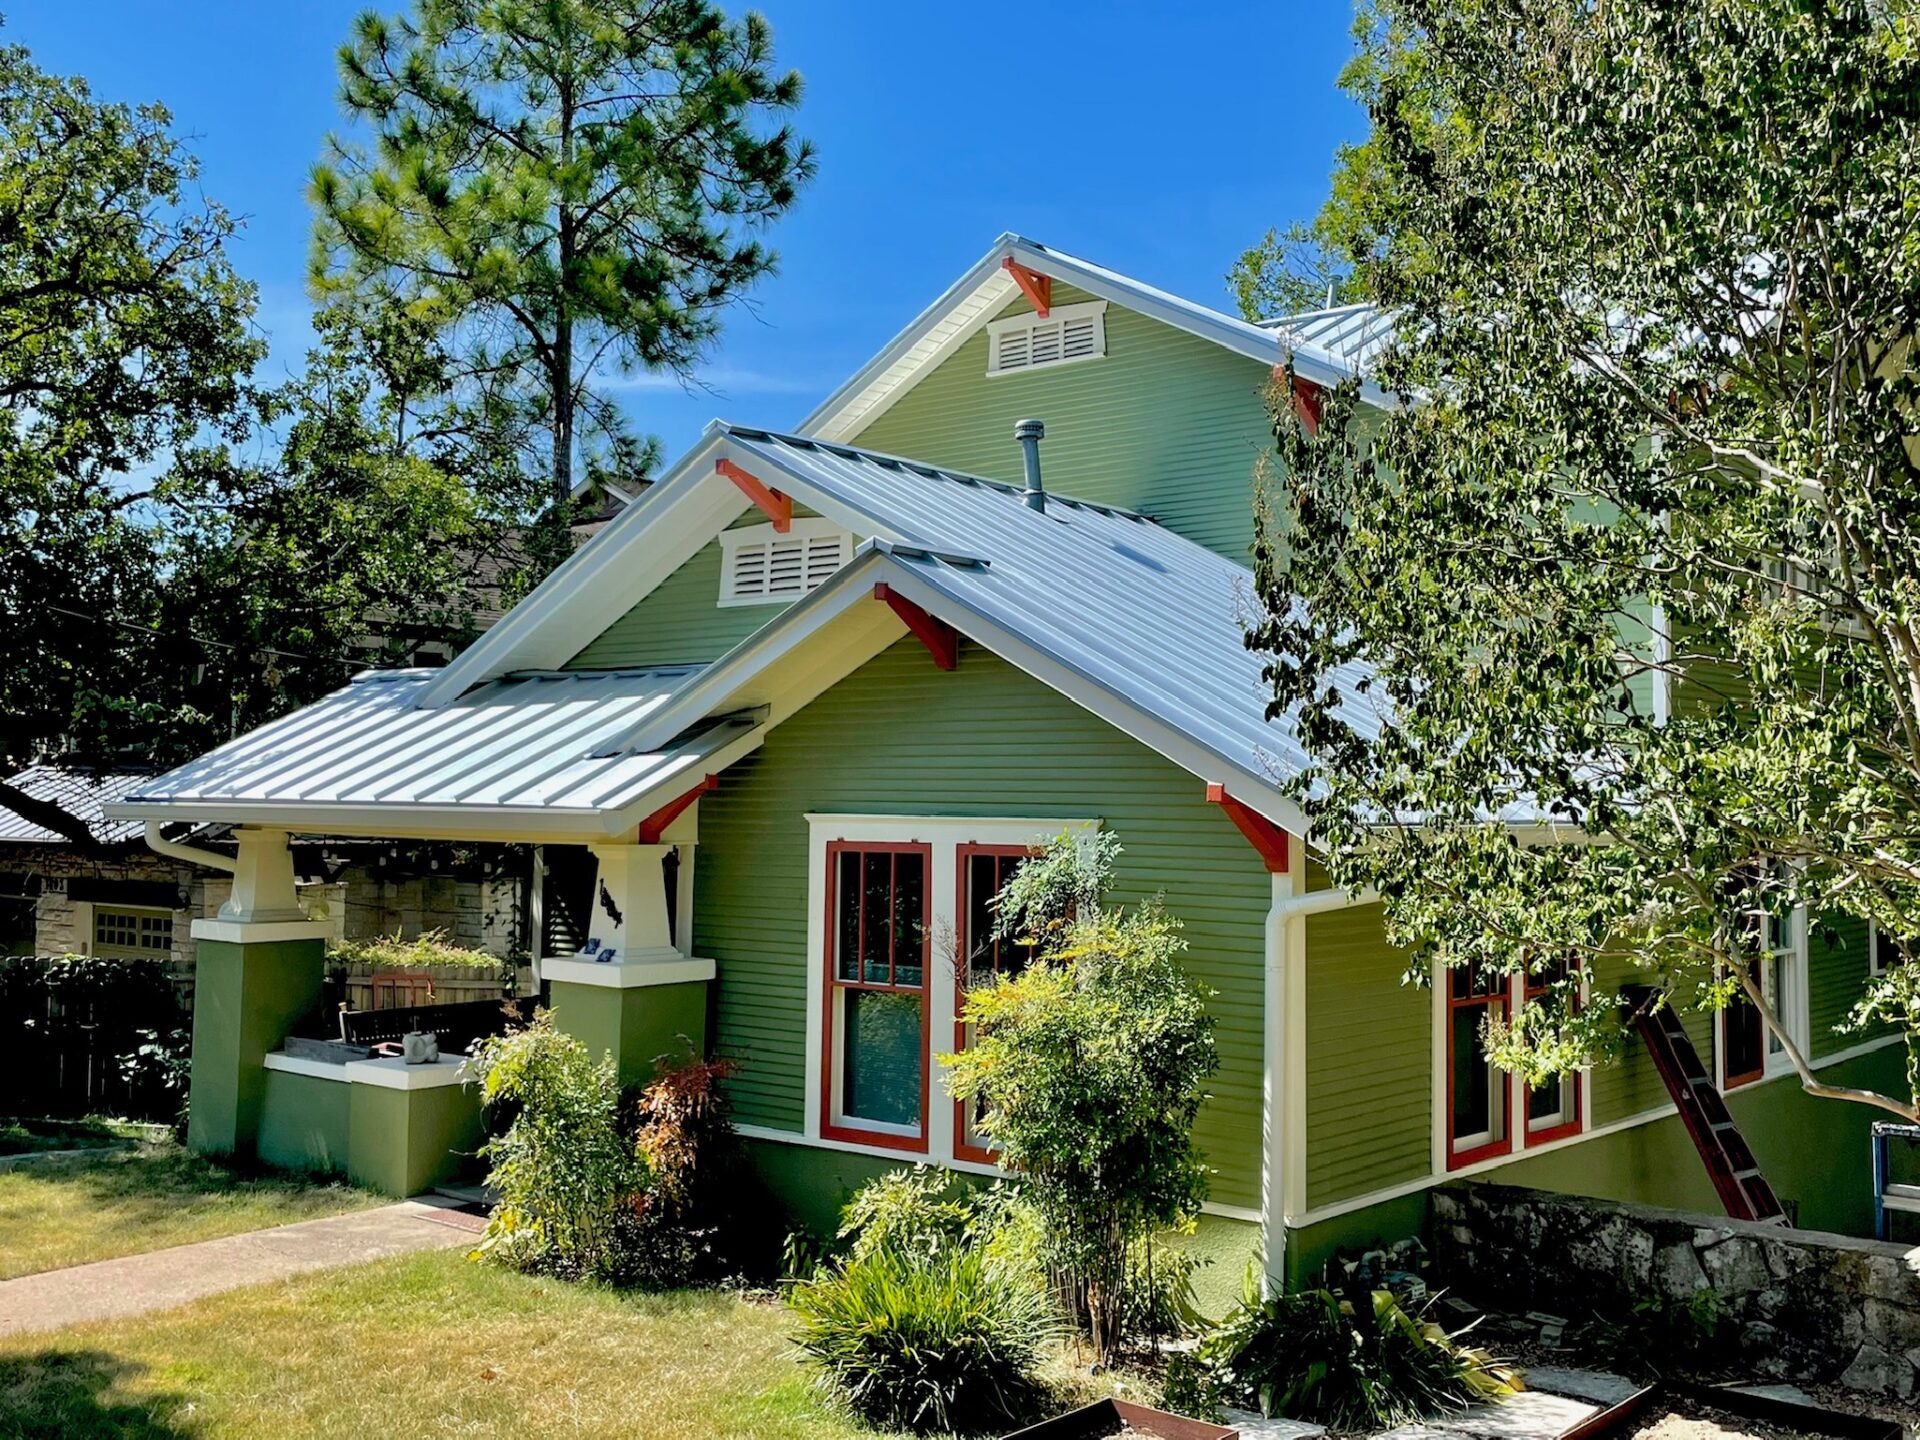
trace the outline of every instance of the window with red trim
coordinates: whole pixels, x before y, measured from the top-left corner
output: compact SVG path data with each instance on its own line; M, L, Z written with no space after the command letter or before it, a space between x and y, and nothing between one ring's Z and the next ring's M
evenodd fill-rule
M1447 1094L1447 1164L1450 1169L1511 1151L1512 1143L1509 1132L1510 1076L1492 1065L1483 1040L1483 1029L1490 1016L1508 1019L1511 989L1506 974L1485 975L1465 965L1448 970L1446 1012Z
M1579 1133L1582 1127L1582 1077L1579 1071L1548 1079L1541 1087L1529 1087L1526 1098L1526 1143L1531 1146ZM1538 973L1529 971L1524 980L1523 996L1526 1002L1540 1002L1558 988L1577 978L1578 960L1564 959L1546 966ZM1578 991L1568 996L1568 1003L1576 1008L1580 1005Z
M822 1052L822 1135L919 1152L927 1146L930 888L931 847L923 844L892 845L833 842L827 848L826 986Z
M1003 975L1017 974L1029 961L1032 949L1009 938L995 939L993 900L1032 851L1024 846L964 844L957 847L956 902L959 918L960 983L963 993ZM981 1102L955 1102L955 1157L990 1164L997 1155L975 1128ZM955 1051L966 1048L970 1027L955 1018Z

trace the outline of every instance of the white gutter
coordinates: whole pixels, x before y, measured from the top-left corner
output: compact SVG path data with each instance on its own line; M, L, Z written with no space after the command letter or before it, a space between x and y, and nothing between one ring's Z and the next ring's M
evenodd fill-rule
M237 872L238 862L237 858L208 850L164 839L162 833L164 822L156 819L147 819L144 826L144 839L148 847L157 853L192 864L233 874Z
M1265 926L1263 1069L1263 1136L1262 1205L1265 1284L1269 1295L1284 1288L1286 1242L1289 1219L1306 1214L1306 917L1379 900L1376 892L1330 889L1303 893L1302 848L1297 834L1291 837L1294 860L1288 871L1272 874L1273 900Z

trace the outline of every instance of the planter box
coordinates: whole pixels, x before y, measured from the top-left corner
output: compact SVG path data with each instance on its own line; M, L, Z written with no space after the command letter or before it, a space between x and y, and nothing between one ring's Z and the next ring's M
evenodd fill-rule
M1672 1410L1685 1414L1700 1407L1790 1433L1833 1440L1902 1440L1903 1430L1897 1422L1841 1412L1726 1389L1662 1381L1563 1431L1558 1440L1611 1440L1632 1435L1645 1424Z
M1127 1428L1144 1440L1238 1440L1239 1430L1176 1415L1124 1401L1105 1399L1007 1435L1003 1440L1103 1440Z

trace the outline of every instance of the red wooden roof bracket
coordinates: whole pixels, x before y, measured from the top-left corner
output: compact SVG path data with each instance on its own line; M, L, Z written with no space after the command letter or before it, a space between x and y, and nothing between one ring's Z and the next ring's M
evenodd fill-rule
M771 519L775 532L788 533L791 527L793 504L791 496L767 486L755 476L725 457L716 460L716 471L729 479L758 508Z
M1290 399L1295 413L1310 436L1317 435L1321 421L1325 388L1296 374L1292 377L1290 385ZM1277 382L1289 383L1285 366L1275 366L1274 377Z
M1003 260L1003 267L1034 306L1039 318L1047 318L1050 312L1051 294L1051 278L1020 263L1009 256Z
M659 844L667 827L698 800L704 794L717 789L719 784L717 776L709 774L683 794L665 804L641 821L638 832L638 842L644 844Z
M883 582L874 586L873 597L886 603L928 650L939 670L950 671L956 668L958 655L958 634L951 626L926 612L918 605L893 591L889 585Z
M1285 873L1289 868L1289 836L1287 831L1263 815L1229 796L1223 784L1211 781L1206 787L1206 797L1209 803L1218 804L1260 855L1270 873Z

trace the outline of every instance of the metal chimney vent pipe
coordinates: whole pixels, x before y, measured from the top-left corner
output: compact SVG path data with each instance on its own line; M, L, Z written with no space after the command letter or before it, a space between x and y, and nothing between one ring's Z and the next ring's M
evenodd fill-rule
M1013 435L1023 448L1025 481L1024 500L1027 507L1037 512L1045 512L1046 498L1042 482L1039 454L1039 442L1045 435L1044 423L1038 419L1023 419L1016 424Z

